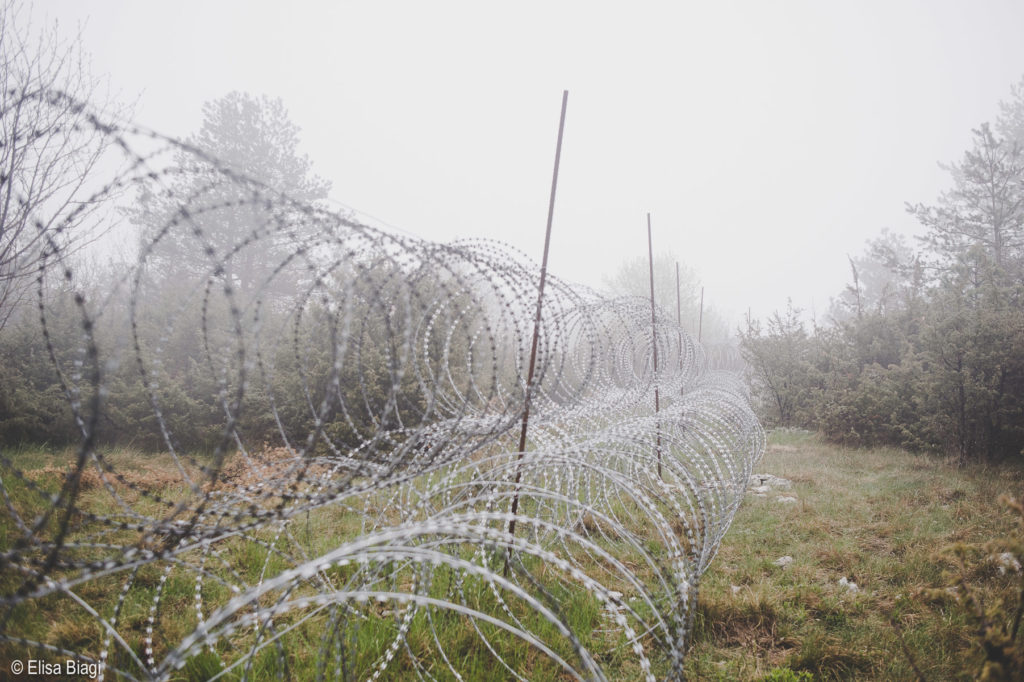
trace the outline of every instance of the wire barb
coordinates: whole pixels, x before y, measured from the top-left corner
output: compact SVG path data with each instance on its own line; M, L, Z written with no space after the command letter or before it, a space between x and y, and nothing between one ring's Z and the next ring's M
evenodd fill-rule
M59 241L47 243L37 282L38 338L47 349L51 377L79 432L76 458L64 471L29 470L0 449L1 518L8 530L0 554L0 640L39 657L68 657L98 666L98 677L166 680L184 666L205 677L378 679L385 676L470 679L484 665L511 679L526 679L546 664L555 676L606 680L615 649L631 652L623 666L644 679L680 678L699 585L742 498L749 475L764 449L764 432L750 408L733 351L702 347L672 318L642 298L604 296L546 273L543 307L537 301L538 266L505 245L479 239L440 244L373 229L341 213L294 199L185 144L137 127L109 128L96 119L96 131L118 136L121 159L97 185L96 200L132 187L148 225L137 260L113 273L101 288L61 252ZM50 622L86 622L96 636L73 636L75 628L38 629L28 611L41 611ZM129 439L150 444L155 454L133 457L116 446ZM520 442L528 408L531 449ZM653 412L649 394L657 387L662 400Z

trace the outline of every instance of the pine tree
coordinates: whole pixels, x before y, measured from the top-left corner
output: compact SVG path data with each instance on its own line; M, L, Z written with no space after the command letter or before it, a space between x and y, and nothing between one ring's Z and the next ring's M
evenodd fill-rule
M313 174L310 159L298 152L299 129L290 119L281 100L235 92L205 104L203 126L176 154L176 166L141 191L137 205L130 213L132 220L142 228L143 257L151 262L150 274L157 279L221 277L246 301L265 288L281 293L289 289L286 275L278 270L312 229L312 209L328 195L329 182Z

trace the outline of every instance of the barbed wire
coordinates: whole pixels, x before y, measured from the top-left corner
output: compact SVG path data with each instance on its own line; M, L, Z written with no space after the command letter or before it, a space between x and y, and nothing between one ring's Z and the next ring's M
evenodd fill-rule
M608 297L549 276L541 318L528 447L517 452L539 268L511 247L482 239L440 244L374 229L343 213L293 200L195 148L140 127L116 126L92 117L82 124L107 136L113 162L88 203L133 188L137 203L124 210L144 227L138 258L97 292L62 254L60 228L43 234L36 279L39 325L54 377L80 434L74 457L54 488L0 449L2 515L0 639L18 651L97 664L100 677L169 680L187 665L195 676L287 679L306 669L320 679L400 677L474 679L483 668L506 678L529 679L538 668L530 649L549 662L553 675L605 680L609 665L625 657L642 678L681 678L700 583L742 498L765 439L728 350L707 351L660 310L652 333L649 302L635 297ZM107 444L124 437L117 399L125 390L136 397L137 420L161 446L146 462L165 474L157 483L126 467ZM32 613L92 623L87 638L33 625ZM198 415L215 426L206 453L183 442ZM654 382L662 393L661 410L654 412ZM656 344L660 360L656 377L650 361Z

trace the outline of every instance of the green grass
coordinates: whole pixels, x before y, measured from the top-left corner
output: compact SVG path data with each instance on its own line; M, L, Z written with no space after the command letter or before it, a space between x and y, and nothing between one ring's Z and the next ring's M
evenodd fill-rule
M1016 468L955 468L945 460L893 450L848 450L825 444L809 433L785 432L771 435L768 451L756 470L792 479L797 504L779 504L775 499L747 496L702 583L686 666L689 680L917 679L911 659L928 680L970 679L982 662L969 614L954 598L924 597L922 590L947 587L956 562L944 550L955 543L981 544L1013 532L1015 520L998 502L1000 494L1024 497L1024 472ZM438 655L428 616L442 634L445 653L466 680L503 680L509 677L487 650L470 620L451 611L422 609L410 623L406 641L382 679L405 679L415 674L409 652L438 680L452 677ZM562 617L581 637L611 679L640 679L639 664L620 635L606 633L600 603L565 576L529 556L524 567L545 586ZM161 568L143 567L119 617L119 628L138 652L152 597L162 588L158 647L167 647L195 627L193 574L175 569L160 588ZM62 595L16 608L11 621L20 635L95 654L104 636L93 620ZM330 628L326 614L299 625L285 637L283 658L273 644L262 649L252 660L252 679L307 679L317 675L318 652ZM364 608L357 625L347 624L343 641L332 644L327 674L334 674L334 652L344 650L345 667L352 675L368 674L399 632L395 605ZM320 555L362 532L359 516L336 505L295 520L290 529L309 557ZM265 567L270 576L290 566L288 560L268 551L277 531L269 528L220 544L221 557L252 585ZM530 680L560 680L566 677L547 657L504 631L480 622L476 625L505 659ZM429 595L442 600L461 588L469 605L502 618L502 610L484 580L447 570L436 570ZM192 658L173 680L205 680L254 644L254 635L247 631ZM109 455L116 466L142 485L158 482L170 497L182 493L163 484L178 475L146 456L126 450ZM25 449L12 457L43 489L56 491L67 454ZM983 556L969 571L970 582L987 601L1013 598L1021 580L997 571ZM511 606L527 627L572 662L575 654L554 627L515 601ZM82 584L78 594L109 616L125 574ZM414 567L392 565L378 576L376 586L384 590L410 585ZM109 496L92 480L80 503L95 513L117 513ZM209 579L202 583L205 613L232 598L225 587ZM27 508L40 503L18 480L3 480L16 508ZM0 646L5 661L39 654L36 650L11 644ZM334 585L343 585L360 568L352 565L329 569ZM0 515L0 548L17 534L8 516ZM134 495L132 505L148 514L161 514L158 502ZM596 563L588 573L609 581L609 588L630 591ZM633 560L624 543L613 537L601 540L625 560ZM655 653L652 670L660 677L668 672L666 657ZM387 495L365 501L388 517ZM300 613L289 613L274 622L278 628L298 621ZM837 583L841 577L856 582L861 591L852 594ZM785 554L794 559L785 569L772 563ZM17 583L17 577L0 575L5 590ZM477 549L468 545L460 550L466 559ZM630 518L628 505L614 513Z
M510 675L487 649L491 646L511 666L534 680L564 680L564 673L550 658L501 628L442 609L421 609L411 623L403 644L381 679L406 679L415 673L409 652L437 679L454 678L439 657L428 618L438 627L446 656L467 680L505 680ZM271 550L279 529L272 526L217 543L218 556L207 559L206 568L217 572L223 563L232 567L241 581L253 586L263 574L272 577L305 557L319 556L360 535L364 523L359 515L333 504L296 518L289 528L302 551L290 560ZM154 646L159 659L196 626L194 573L174 567L165 575L164 565L141 568L117 619L117 628L140 658L153 596L161 594ZM604 652L597 658L602 665L635 677L639 668L620 634L610 636L602 630L603 612L597 599L539 560L527 556L525 569L544 583L556 608L590 651ZM56 595L18 606L10 615L12 633L95 657L103 646L104 634L93 618L66 596ZM341 628L342 640L333 642L327 663L329 677L335 666L333 652L344 650L344 665L350 676L368 676L397 637L402 606L369 604ZM326 630L326 615L302 623L282 638L283 654L273 645L265 647L252 658L250 679L314 679ZM14 465L26 471L25 480L10 475L3 480L10 498L23 517L31 519L48 507L48 495L60 489L73 452L26 448L11 454ZM188 494L168 459L120 449L106 456L131 485L115 485L137 511L159 517L167 510L145 494L156 490L171 500ZM486 581L478 577L442 568L434 570L429 597L453 600L505 621L504 611ZM205 680L236 660L257 641L250 629L193 656L172 680ZM524 626L569 662L577 660L572 647L553 625L515 598L507 604ZM116 575L89 581L77 587L76 594L110 619L128 571ZM113 517L122 512L91 468L83 479L78 509ZM402 591L412 583L415 565L380 566L371 588ZM233 597L227 588L208 578L202 584L203 612L207 615ZM0 659L48 658L37 648L13 643L0 644ZM9 515L0 515L0 550L8 550L19 533ZM393 522L386 492L359 501ZM342 587L359 567L352 565L329 570L334 587ZM97 529L75 515L70 540L85 538ZM136 543L138 533L114 530L103 538L107 543ZM115 645L109 654L112 664L137 671L129 656ZM305 613L300 609L274 618L279 630L296 623ZM9 592L22 583L18 576L0 574L0 592ZM479 548L468 544L455 551L470 560ZM311 585L299 585L294 596L316 592ZM238 666L224 678L237 679L245 668ZM276 544L294 552L292 541ZM260 603L270 606L279 593ZM500 571L500 559L492 567Z
M966 612L953 597L933 603L919 592L949 586L954 563L946 549L958 542L981 544L1013 533L1015 518L997 501L1001 494L1019 497L1024 493L1024 472L1019 468L956 468L947 460L893 450L849 450L823 443L811 433L773 433L765 457L755 469L791 479L797 504L777 503L778 492L763 499L748 495L701 585L697 624L686 663L691 679L728 680L788 679L777 670L813 675L813 679L889 680L917 679L911 657L927 680L971 679L982 661ZM988 601L1002 598L1012 602L1021 588L1019 577L1001 574L982 558L972 583ZM843 577L856 582L861 591L854 594L837 583ZM786 554L794 558L787 568L772 563Z

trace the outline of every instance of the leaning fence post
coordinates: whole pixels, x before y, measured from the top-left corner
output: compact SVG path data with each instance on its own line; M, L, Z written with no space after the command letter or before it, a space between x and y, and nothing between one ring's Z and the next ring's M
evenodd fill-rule
M563 92L554 166L549 200L544 247L543 252L533 333L524 400L524 408L519 442L514 494L511 507L511 517L508 528L509 536L514 536L516 517L519 501L519 488L522 475L521 464L525 451L538 343L549 250L561 150L567 104L568 89ZM512 549L510 546L506 559L505 572L507 576Z

